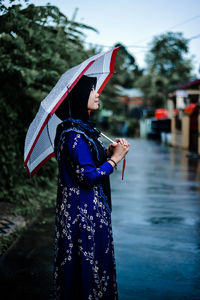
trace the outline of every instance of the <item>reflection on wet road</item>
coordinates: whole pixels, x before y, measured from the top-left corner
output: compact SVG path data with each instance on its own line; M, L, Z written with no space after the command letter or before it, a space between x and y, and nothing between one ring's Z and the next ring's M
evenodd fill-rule
M124 181L121 180L121 163L118 169L111 177L113 209L112 216L114 241L120 300L148 300L167 299L171 300L194 299L200 299L200 160L189 158L186 151L162 145L154 141L135 139L130 139L132 149L127 156L127 164Z

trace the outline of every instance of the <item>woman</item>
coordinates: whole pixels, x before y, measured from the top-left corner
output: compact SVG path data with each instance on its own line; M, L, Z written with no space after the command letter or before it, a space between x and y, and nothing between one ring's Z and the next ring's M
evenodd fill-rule
M55 141L55 150L59 169L56 214L55 262L55 279L56 299L69 300L104 299L111 300L118 299L117 285L111 221L111 205L109 176L118 163L127 154L129 145L125 139L116 139L114 143L110 144L107 151L103 145L99 140L99 133L93 126L89 120L88 110L97 110L99 103L98 94L95 90L96 78L92 77L82 76L82 77L61 105L56 112L57 116L64 121L58 126ZM108 152L112 155L107 161Z

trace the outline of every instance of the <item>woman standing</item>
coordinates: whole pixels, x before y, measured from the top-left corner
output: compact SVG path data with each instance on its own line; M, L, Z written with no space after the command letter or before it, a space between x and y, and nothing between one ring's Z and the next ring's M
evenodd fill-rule
M96 299L111 300L118 299L115 261L113 243L111 219L111 202L109 176L118 163L127 154L129 143L124 139L115 139L115 143L110 144L107 151L99 139L99 133L93 126L89 120L88 110L97 110L99 103L98 94L95 90L96 78L92 77L82 76L82 77L61 105L56 112L57 116L64 121L58 126L55 141L55 150L59 169L56 214L55 262L55 270L54 274L56 295L55 298L61 300L91 300ZM112 157L107 157L109 152Z

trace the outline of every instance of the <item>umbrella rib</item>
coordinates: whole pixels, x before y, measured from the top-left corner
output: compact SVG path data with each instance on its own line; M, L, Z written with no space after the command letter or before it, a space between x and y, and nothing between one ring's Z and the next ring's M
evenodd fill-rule
M49 130L48 121L47 123L47 131L50 142L53 149L54 149L50 135Z
M92 75L105 74L113 74L117 72L101 72L99 73L91 73L87 74L87 76Z

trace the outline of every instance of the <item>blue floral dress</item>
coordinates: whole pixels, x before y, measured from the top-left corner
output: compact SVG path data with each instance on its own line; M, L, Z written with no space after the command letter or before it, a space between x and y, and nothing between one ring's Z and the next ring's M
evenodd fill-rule
M113 168L110 163L105 160L106 152L104 147L99 140L95 130L89 124L78 120L68 119L60 125L61 129L57 146L57 157L59 169L58 184L58 190L56 212L55 260L54 280L55 282L55 299L64 300L91 300L95 299L110 300L117 300L118 298L116 275L111 219L111 206L109 202L109 189L105 189L105 180L109 180L109 175L113 172Z

